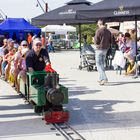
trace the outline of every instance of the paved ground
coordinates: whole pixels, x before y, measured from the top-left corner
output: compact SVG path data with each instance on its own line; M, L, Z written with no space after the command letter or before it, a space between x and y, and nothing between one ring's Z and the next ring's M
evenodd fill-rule
M69 124L84 136L88 140L139 140L140 138L140 85L140 79L132 79L131 77L122 75L117 75L115 71L107 71L109 81L108 85L104 86L99 86L97 82L98 78L98 74L96 71L90 72L85 71L87 70L78 70L79 60L79 51L65 51L61 52L51 53L50 56L53 66L61 76L60 83L63 84L69 88L69 96L70 100L68 105L64 106L70 111L71 118L70 116ZM63 140L63 138L55 135L55 132L50 131L50 126L46 126L42 120L40 115L34 114L31 106L24 103L24 100L16 94L16 92L6 83L0 80L0 139L10 140L12 139L16 140L29 139L37 139L39 138L53 140Z

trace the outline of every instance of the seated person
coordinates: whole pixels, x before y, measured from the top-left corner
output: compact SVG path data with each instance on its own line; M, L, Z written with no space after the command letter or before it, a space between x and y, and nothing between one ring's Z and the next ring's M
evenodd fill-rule
M128 68L127 69L127 73L125 74L129 73L129 72L132 68L134 65L134 60L136 53L136 46L135 42L131 39L131 37L129 33L125 33L125 40L126 40L125 44L127 49L124 53L124 57L128 60L129 64Z
M26 40L23 40L18 48L18 50L15 55L14 62L13 70L14 82L15 88L17 91L18 92L19 92L18 88L19 90L18 86L19 88L18 83L18 79L17 78L20 71L20 69L18 65L19 62L22 58L22 50L29 50L28 44Z
M140 37L138 37L137 42L137 48L139 52L140 50Z
M0 76L2 76L2 66L1 68L2 65L3 57L5 54L4 55L5 49L7 49L7 39L4 39L3 41L3 45L4 46L0 47ZM9 50L7 50L7 51L8 51Z
M7 65L5 67L5 81L7 81L9 77L9 74L11 66L11 62L13 61L15 52L14 43L15 42L11 39L8 39L8 50L9 52L4 56L4 60L7 61Z
M42 47L42 43L40 39L39 38L35 38L33 41L33 42L32 46L33 44L31 51L30 49L26 56L26 67L28 72L38 71L42 71L45 70L45 72L49 63L50 66L50 61L49 56L47 50ZM56 107L56 106L49 102L46 102L45 109L46 110L50 109L48 108ZM60 107L61 108L62 108L61 104Z
M26 82L26 72L27 68L26 70L26 64L25 59L26 61L26 55L29 51L29 49L28 48L24 48L23 50L22 48L21 55L22 53L22 58L20 58L20 60L18 62L18 66L19 72L17 78L17 91L20 92L20 91L19 87L20 88L19 86L20 82L19 84L21 78L25 84Z
M140 67L140 54L138 54L137 57L137 63L135 63L135 64L132 68L128 73L128 75L134 75L136 73L135 77L136 76L137 77L136 69L139 67Z
M46 49L42 48L42 43L40 39L39 38L35 38L33 41L33 45L31 50L30 50L26 56L26 65L27 71L31 72L36 71L43 71L45 68L47 63L50 63L50 61L48 53Z
M135 64L132 69L128 72L128 75L134 75L134 74L136 70L140 65L140 61L138 61L136 66L136 64Z

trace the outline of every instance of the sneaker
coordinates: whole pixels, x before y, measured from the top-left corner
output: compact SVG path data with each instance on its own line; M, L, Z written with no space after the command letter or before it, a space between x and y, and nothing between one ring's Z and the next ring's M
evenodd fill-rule
M1 79L4 80L5 76L3 75L1 75Z
M98 84L103 85L104 85L109 81L107 80L103 80Z
M131 78L135 79L138 78L138 75L135 75Z
M96 82L100 83L99 84L103 81L101 80Z

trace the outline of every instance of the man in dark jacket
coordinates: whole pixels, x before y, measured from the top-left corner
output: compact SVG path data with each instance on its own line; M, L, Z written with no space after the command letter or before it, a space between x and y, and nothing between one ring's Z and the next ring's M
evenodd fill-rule
M45 68L48 62L49 64L50 62L50 61L48 53L45 48L44 50L42 47L42 43L40 39L38 38L37 38L33 40L33 44L32 48L29 52L26 57L26 65L27 69L29 72L38 71L43 71Z
M97 69L99 73L100 77L99 79L99 83L100 85L104 85L107 81L108 83L108 79L105 73L105 69L104 66L107 52L110 47L111 43L111 32L107 29L103 20L99 20L98 22L98 26L99 28L96 32L94 39L95 46L96 46L95 52L96 62Z

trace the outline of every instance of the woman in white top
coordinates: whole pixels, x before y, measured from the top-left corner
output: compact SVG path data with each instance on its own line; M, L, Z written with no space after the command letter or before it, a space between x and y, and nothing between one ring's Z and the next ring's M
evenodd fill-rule
M128 60L129 64L127 68L126 75L129 74L134 65L134 59L136 55L136 46L135 42L131 39L131 37L129 33L125 33L125 39L126 43L125 41L126 49L124 53L124 57Z
M129 62L132 64L134 63L134 58L136 55L136 46L135 42L131 39L131 37L129 33L125 33L125 41L126 51L124 52L124 56L128 61Z

